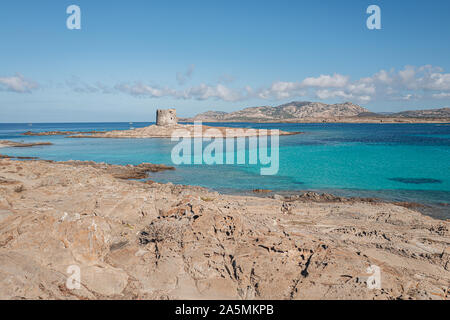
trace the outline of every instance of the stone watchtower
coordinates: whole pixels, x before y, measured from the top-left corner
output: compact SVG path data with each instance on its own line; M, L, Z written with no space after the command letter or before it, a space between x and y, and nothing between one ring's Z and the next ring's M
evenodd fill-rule
M177 123L176 109L168 109L164 110L162 109L158 109L156 113L156 124L159 126L169 126L176 125Z

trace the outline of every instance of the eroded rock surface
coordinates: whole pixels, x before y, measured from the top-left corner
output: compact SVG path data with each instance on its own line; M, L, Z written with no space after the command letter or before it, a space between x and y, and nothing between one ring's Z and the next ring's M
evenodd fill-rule
M297 198L264 198L222 195L199 188L119 179L99 164L61 163L0 159L0 298L5 299L168 299L223 299L444 299L450 283L450 222L436 220L404 207L378 202L329 200L311 195ZM373 264L381 268L381 289L368 290L366 269ZM67 267L77 265L81 271L81 288L72 290L66 288Z

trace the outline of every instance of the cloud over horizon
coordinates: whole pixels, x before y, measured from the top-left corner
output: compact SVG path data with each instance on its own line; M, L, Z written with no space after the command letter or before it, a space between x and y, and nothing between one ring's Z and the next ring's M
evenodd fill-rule
M444 99L450 97L450 73L444 73L442 68L429 65L419 67L405 66L403 70L396 71L392 69L388 71L382 70L369 77L361 78L352 82L348 76L338 74L328 75L321 75L315 78L311 77L305 79L299 82L275 82L269 88L261 90L257 93L259 98L266 99L271 99L294 98L300 96L311 96L323 100L335 98L350 99L360 102L368 102L374 100L384 100L388 101L403 100L409 101L423 98Z
M423 99L443 100L450 99L450 73L445 73L442 68L428 65L418 67L406 66L400 70L381 70L370 76L351 81L350 76L336 73L332 74L324 74L314 77L308 77L298 81L277 81L265 87L254 88L249 85L235 88L225 83L210 84L202 83L183 88L153 85L140 81L123 82L112 85L107 85L98 81L92 84L86 82L74 76L65 82L66 86L75 92L82 93L102 93L107 94L120 93L143 98L170 98L184 100L204 100L213 99L228 102L244 101L249 99L276 100L296 99L303 98L325 100L335 99L365 103L372 101L411 101ZM26 79L20 74L10 77L0 77L0 90L21 93L29 93L38 88L37 82ZM195 67L192 64L184 74L177 73L177 80L179 84L184 83L191 77Z
M31 93L35 89L39 88L38 83L34 81L26 79L22 74L17 73L13 76L7 77L0 77L0 91L6 91L18 93Z
M200 85L191 87L183 90L177 90L166 87L160 87L148 85L141 82L136 82L132 83L124 83L113 86L117 91L139 97L155 98L168 97L179 99L183 99L206 100L212 98L219 99L225 101L236 101L243 100L243 96L241 93L234 89L229 88L221 84L213 85L200 84Z
M149 86L142 83L129 83L114 87L122 92L137 96L156 98L163 97L169 97L177 99L193 99L197 100L216 99L226 101L241 101L253 98L258 98L264 100L280 100L310 97L322 100L332 99L353 100L360 103L367 103L374 100L391 101L406 101L419 100L423 98L434 99L450 99L450 73L445 73L442 68L428 65L418 67L406 66L400 70L381 70L370 76L351 81L349 76L335 73L331 75L320 75L316 77L308 77L300 81L294 82L280 81L274 82L269 86L255 89L250 86L246 86L242 88L233 88L222 84L214 85L202 84L182 90Z

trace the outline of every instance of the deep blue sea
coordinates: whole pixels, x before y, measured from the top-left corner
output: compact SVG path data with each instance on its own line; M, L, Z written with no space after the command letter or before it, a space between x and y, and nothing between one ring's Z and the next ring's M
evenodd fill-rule
M377 197L388 200L420 202L433 205L436 209L434 215L450 219L450 125L430 124L278 124L223 123L208 125L219 126L277 129L288 131L301 131L305 134L280 137L280 161L278 174L273 176L261 176L259 166L243 165L177 165L177 170L152 174L150 179L161 182L171 182L178 184L198 185L224 192L239 193L249 192L253 189L268 189L278 192L304 190L322 191L347 196ZM33 156L53 160L90 160L115 164L138 164L144 162L171 164L171 150L176 143L166 139L72 139L61 136L28 137L21 134L28 130L37 131L66 130L80 131L126 129L148 126L153 123L52 123L48 124L0 124L0 140L30 141L49 141L55 145L29 148L1 148L0 153L15 156Z

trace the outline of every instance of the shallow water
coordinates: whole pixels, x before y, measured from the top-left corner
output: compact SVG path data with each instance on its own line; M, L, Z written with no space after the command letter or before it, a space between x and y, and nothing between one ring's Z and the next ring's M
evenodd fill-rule
M450 203L450 126L433 124L278 124L222 123L209 125L260 128L275 128L287 131L302 131L306 134L280 137L280 162L278 174L273 176L260 176L260 166L242 165L181 165L174 171L152 174L151 179L156 181L183 184L198 185L225 192L237 193L258 188L277 191L290 190L317 190L343 195L374 197L391 200L420 202L431 204L438 209L436 214L445 218L450 218L450 208L440 203ZM176 142L172 142L168 139L70 139L63 136L28 137L20 135L26 131L72 130L77 131L125 129L147 126L151 123L69 123L65 124L0 124L0 140L5 139L19 141L49 141L55 145L29 148L2 148L0 153L18 156L36 156L44 159L59 160L85 160L102 161L115 164L137 164L145 162L171 164L171 151Z

